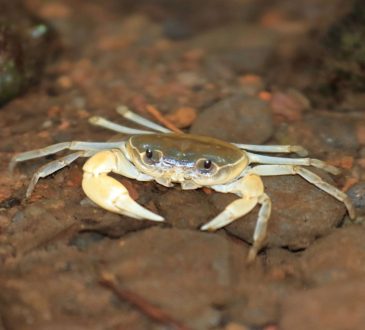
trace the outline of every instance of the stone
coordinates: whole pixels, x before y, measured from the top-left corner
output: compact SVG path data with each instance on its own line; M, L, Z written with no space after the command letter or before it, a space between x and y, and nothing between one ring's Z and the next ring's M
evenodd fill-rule
M260 144L268 140L273 133L273 124L271 112L267 103L254 96L250 96L242 94L237 94L220 101L207 108L198 116L191 129L191 133L211 136L225 140L229 142Z
M319 113L310 113L304 116L303 120L289 125L283 124L276 130L275 139L281 144L297 144L301 145L310 151L311 156L321 157L325 154L332 156L335 160L340 155L355 155L359 146L359 144L356 133L356 129L359 124L357 119L329 113Z
M211 306L224 304L230 297L229 289L232 284L230 253L230 243L222 237L197 231L170 229L164 229L155 227L136 234L124 240L118 249L113 242L99 244L95 251L103 250L104 260L108 260L104 270L122 280L120 285L142 296L149 302L158 306L177 319L185 322L194 329L205 329L218 324L221 317L220 312Z
M302 257L303 267L303 271L306 282L316 285L322 285L344 281L351 282L357 278L365 276L365 227L358 225L349 225L344 228L336 229L327 236L317 240L304 252Z
M305 330L309 329L314 330L318 330L329 329L333 330L354 329L365 329L365 284L362 278L351 282L342 282L341 284L327 285L319 288L311 289L295 293L287 297L282 305L281 310L282 316L279 323L279 328L283 330Z
M289 249L296 250L306 248L318 238L327 234L335 227L339 225L345 214L345 208L343 204L298 176L281 176L276 177L266 177L263 179L266 192L272 200L272 213L268 223L267 246L284 247L289 247ZM225 229L230 233L241 238L248 242L252 242L252 237L257 218L259 208L257 206L252 212L229 225ZM223 201L215 200L217 208L222 208L227 202L227 197L218 197Z
M167 223L172 225L174 228L197 229L206 222L207 222L214 218L218 212L210 202L206 195L202 190L182 191L177 188L170 188L158 201L158 207L160 210L160 214L165 218Z

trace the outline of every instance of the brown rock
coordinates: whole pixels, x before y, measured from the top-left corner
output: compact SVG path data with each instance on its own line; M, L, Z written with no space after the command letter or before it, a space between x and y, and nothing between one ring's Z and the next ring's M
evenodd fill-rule
M344 215L345 211L344 205L326 193L322 191L298 176L285 176L281 177L265 177L264 181L266 192L272 199L272 212L268 227L267 244L270 246L275 246L288 247L295 250L308 247L316 238L327 234L340 223ZM244 217L227 226L226 230L232 234L241 238L248 242L252 242L252 237L257 218L258 206L256 209ZM217 207L221 207L227 202L216 202Z
M365 276L365 228L359 225L351 225L345 228L337 229L329 235L318 240L304 252L303 256L304 268L304 273L307 282L319 285L345 280L349 282L356 278Z
M267 103L254 96L248 96L239 94L223 100L207 108L198 116L191 129L191 133L211 136L231 142L244 143L254 143L259 144L264 142L269 139L273 132L273 127L272 116Z
M214 206L210 204L206 194L202 190L186 191L182 191L179 189L169 189L158 201L160 213L166 220L167 223L171 224L176 228L183 228L198 229L203 224L214 218L214 216L218 213Z
M360 330L365 328L365 284L362 280L347 282L340 285L337 284L308 290L291 295L283 304L281 311L282 317L278 327L283 330L290 330L294 329L299 330L322 330L326 329L337 330L351 329L352 330Z
M232 284L230 242L220 236L194 231L170 229L152 228L132 236L124 241L121 247L112 242L108 243L104 246L98 245L97 250L101 249L107 263L104 269L121 280L120 284L144 297L148 301L159 306L178 320L182 320L195 329L206 329L218 323L221 317L219 312L210 306L224 304L230 297L230 288ZM242 264L244 259L242 255Z
M339 154L354 155L359 145L356 133L356 128L359 122L357 119L329 113L317 113L304 116L304 120L290 125L283 124L276 132L276 139L282 144L300 144L311 152L312 155L323 157L324 154L333 154L333 159Z

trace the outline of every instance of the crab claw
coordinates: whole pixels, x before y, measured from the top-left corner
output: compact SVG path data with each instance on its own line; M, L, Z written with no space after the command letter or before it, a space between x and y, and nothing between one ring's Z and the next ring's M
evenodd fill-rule
M109 176L107 174L115 169L116 170L115 154L111 151L103 151L90 158L84 165L84 172L82 186L85 193L92 201L103 208L112 212L128 216L137 219L145 219L159 222L164 221L164 218L148 210L137 203L131 198L128 191L120 182Z

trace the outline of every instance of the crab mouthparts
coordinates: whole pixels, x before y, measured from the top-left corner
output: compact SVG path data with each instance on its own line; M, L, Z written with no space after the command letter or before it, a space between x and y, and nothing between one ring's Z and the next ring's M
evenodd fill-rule
M176 182L183 182L191 179L191 174L183 169L184 168L180 168L176 169L171 170L170 175L171 181Z

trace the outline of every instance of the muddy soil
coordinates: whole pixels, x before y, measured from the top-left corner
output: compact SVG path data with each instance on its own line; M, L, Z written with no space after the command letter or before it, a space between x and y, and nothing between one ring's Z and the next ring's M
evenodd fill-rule
M31 15L52 27L54 40L49 40L49 52L58 44L57 55L39 77L40 83L31 85L23 95L14 98L0 109L0 329L223 329L228 330L365 329L365 230L363 219L365 212L365 135L364 94L359 87L354 93L350 83L343 83L340 95L321 92L329 70L320 71L319 60L325 61L321 40L336 22L341 22L351 9L351 2L314 0L294 4L290 1L214 0L198 1L118 1L26 0L25 6ZM23 197L32 175L40 166L59 157L53 155L19 164L11 175L7 165L14 154L60 142L74 140L105 141L113 136L109 131L89 125L88 118L96 114L132 127L114 109L123 103L141 115L156 120L155 113L186 132L206 134L230 141L255 144L300 144L309 150L311 156L324 160L343 169L339 176L331 176L319 170L313 170L326 181L349 193L360 215L355 223L351 222L343 204L297 176L267 177L263 179L266 191L274 203L265 246L252 265L245 264L259 209L255 208L251 213L215 233L201 232L200 226L211 219L237 197L202 189L183 191L178 187L166 188L154 182L140 182L118 177L136 201L167 219L161 224L137 220L107 212L87 202L81 187L83 159L78 161L39 182L28 201Z

